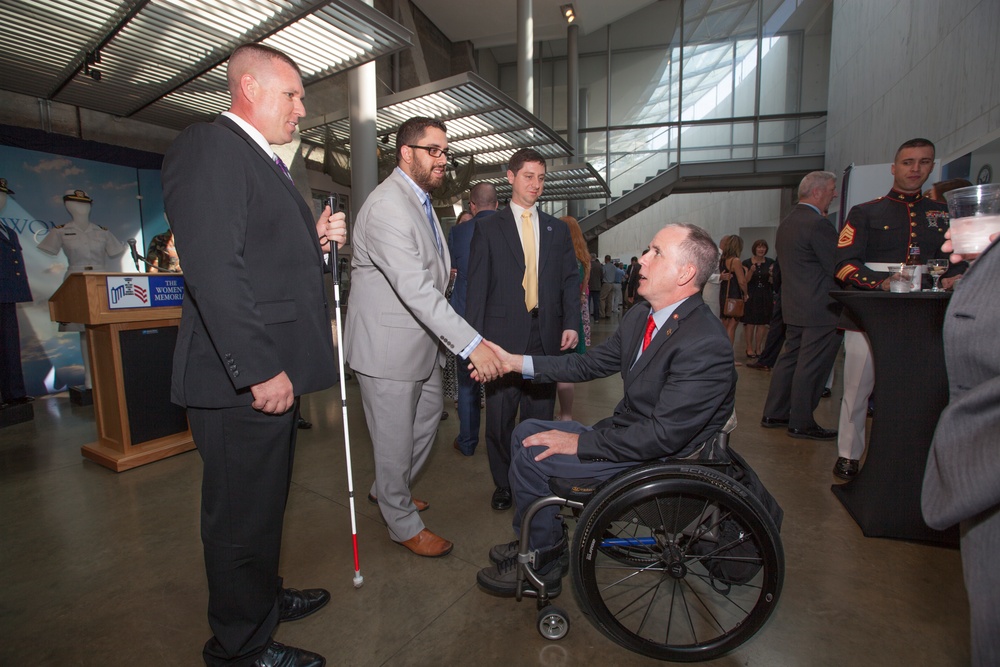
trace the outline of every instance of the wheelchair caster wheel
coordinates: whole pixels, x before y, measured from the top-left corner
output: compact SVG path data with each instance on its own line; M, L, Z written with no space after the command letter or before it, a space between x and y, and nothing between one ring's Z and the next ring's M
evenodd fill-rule
M558 607L552 606L547 606L538 611L537 622L537 628L542 637L548 640L554 641L559 640L566 636L569 631L570 623L568 615L565 611Z

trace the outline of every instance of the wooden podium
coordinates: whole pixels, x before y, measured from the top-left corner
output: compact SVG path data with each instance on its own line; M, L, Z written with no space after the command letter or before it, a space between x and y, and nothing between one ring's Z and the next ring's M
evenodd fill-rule
M170 403L169 397L172 354L181 312L180 306L112 308L109 302L108 278L163 279L170 274L88 273L72 273L49 300L50 318L54 321L86 324L98 440L80 448L83 456L114 471L119 472L191 450L194 446L184 409Z

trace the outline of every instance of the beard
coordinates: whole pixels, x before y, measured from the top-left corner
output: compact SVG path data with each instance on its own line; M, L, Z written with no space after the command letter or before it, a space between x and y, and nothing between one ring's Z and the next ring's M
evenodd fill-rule
M444 172L439 175L435 174L433 165L427 167L415 162L412 177L413 181L424 190L429 193L438 188L442 183L444 179Z

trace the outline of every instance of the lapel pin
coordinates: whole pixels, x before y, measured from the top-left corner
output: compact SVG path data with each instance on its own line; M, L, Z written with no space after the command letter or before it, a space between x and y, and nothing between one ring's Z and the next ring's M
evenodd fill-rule
M546 230L552 232L552 228L551 226L547 226Z

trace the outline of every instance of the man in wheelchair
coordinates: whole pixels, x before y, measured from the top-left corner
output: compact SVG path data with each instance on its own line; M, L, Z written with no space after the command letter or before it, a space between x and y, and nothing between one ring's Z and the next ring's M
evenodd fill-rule
M722 324L703 301L700 293L710 274L717 270L720 251L706 230L690 224L669 224L657 233L640 262L638 292L650 306L628 310L615 334L583 355L529 356L511 355L490 343L508 371L546 382L581 382L621 372L625 393L611 416L589 427L576 422L528 420L518 425L512 436L512 458L509 478L515 502L514 531L520 536L524 511L535 499L550 495L549 478L606 480L625 469L645 462L668 459L698 458L704 448L720 432L733 411L736 377L732 347ZM533 565L551 597L561 592L562 558L568 545L558 506L540 509L529 526L529 549L538 551ZM491 548L490 559L495 564L478 572L477 581L487 591L502 596L516 596L518 540Z

